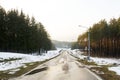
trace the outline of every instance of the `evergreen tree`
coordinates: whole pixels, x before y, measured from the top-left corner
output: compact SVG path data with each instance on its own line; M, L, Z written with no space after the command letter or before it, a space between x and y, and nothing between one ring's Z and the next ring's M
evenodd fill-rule
M0 51L5 51L16 52L29 53L38 52L50 50L52 48L52 44L48 34L41 22L37 23L35 19L33 16L30 20L30 17L25 15L21 9L21 11L19 14L18 10L14 10L14 9L7 12L1 7L0 8L0 45L1 43L0 47Z

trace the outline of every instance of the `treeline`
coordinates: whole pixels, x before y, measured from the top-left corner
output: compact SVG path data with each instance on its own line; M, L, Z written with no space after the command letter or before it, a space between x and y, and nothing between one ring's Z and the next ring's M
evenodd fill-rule
M35 18L34 17L30 18L29 16L24 14L23 11L19 12L17 11L19 10L15 10L5 11L6 10L1 7L0 8L0 51L4 51L17 52L27 53L38 52L40 53L42 51L46 51L52 49L52 45L53 46L49 36L43 25L39 22L36 22Z
M76 42L72 42L71 45L71 49L78 49L83 48Z
M111 19L107 24L107 21L106 20L102 20L99 22L95 24L89 29L90 33L90 38L91 46L90 44L91 50L91 55L99 56L104 57L120 57L120 18L116 19L115 18ZM87 36L87 32L85 33L84 34L79 36L78 41L79 44L85 47L86 45L87 47L87 40L86 42Z

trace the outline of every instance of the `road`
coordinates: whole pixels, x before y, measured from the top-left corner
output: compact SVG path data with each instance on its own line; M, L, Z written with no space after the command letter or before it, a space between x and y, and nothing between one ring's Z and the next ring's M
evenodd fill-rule
M11 80L103 80L100 78L92 72L85 67L80 63L75 60L78 60L74 57L70 55L68 51L64 50L65 51L62 51L60 55L57 57L37 67L33 70L17 78Z

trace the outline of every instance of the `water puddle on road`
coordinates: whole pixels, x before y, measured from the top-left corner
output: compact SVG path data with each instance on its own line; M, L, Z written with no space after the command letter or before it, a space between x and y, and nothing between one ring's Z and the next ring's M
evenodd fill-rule
M48 67L42 67L44 68L36 69L25 75L31 75L37 73L44 71L48 69Z
M69 70L69 65L67 63L62 66L62 70L63 70L65 74L67 74Z

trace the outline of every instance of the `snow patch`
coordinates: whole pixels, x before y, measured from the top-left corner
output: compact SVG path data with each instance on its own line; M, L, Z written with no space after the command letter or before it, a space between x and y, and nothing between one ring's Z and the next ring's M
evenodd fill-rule
M116 66L118 67L109 67L108 69L112 71L114 71L118 74L116 75L120 75L120 66Z
M102 58L94 57L90 57L90 61L94 62L98 65L113 65L115 67L110 67L107 69L114 71L119 75L120 75L120 59L112 58ZM71 50L71 54L75 56L76 57L81 58L79 59L84 59L88 56L81 55L84 53L78 50Z
M28 63L32 62L41 61L48 59L49 59L58 55L59 54L58 50L53 50L55 51L48 51L47 53L43 53L43 55L32 55L24 54L16 53L4 52L0 52L0 60L4 61L5 59L9 59L8 60L12 58L16 58L14 59L18 58L22 58L21 59L10 61L0 62L0 71L2 71L15 68L21 67L23 67L21 66L26 67L24 63Z

